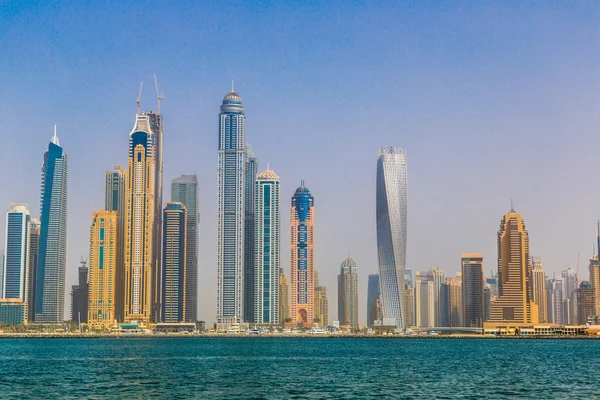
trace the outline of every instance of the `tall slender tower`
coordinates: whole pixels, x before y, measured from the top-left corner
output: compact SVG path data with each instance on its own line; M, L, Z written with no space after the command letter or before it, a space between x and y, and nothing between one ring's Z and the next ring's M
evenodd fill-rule
M6 215L6 223L5 246L6 252L3 285L1 292L5 298L19 299L27 303L28 284L29 260L30 232L30 212L25 203L11 203L10 207Z
M538 306L539 322L546 322L546 281L545 272L543 268L542 257L531 257L532 271L533 296L533 300Z
M279 279L279 314L280 322L284 322L288 319L290 314L289 295L289 289L288 280L286 276L283 271L283 268L280 268Z
M254 288L254 322L261 324L280 324L279 305L280 241L280 202L279 177L271 170L265 170L257 176L255 186L255 209L254 213L255 223L255 237Z
M48 150L44 155L44 162L42 167L41 188L41 218L38 267L36 279L35 310L35 321L43 323L56 323L64 321L64 305L66 258L67 221L67 156L60 144L56 132L56 125L54 125L54 135L49 144Z
M255 299L255 285L254 281L255 265L255 195L255 191L258 168L258 161L252 150L251 146L247 143L246 148L245 179L244 196L245 205L244 220L244 298L244 321L255 321L254 313L255 309L254 301Z
M461 255L462 289L462 294L463 322L465 327L482 327L484 320L484 292L484 273L483 258L482 254L478 253L470 254L466 253Z
M246 157L245 148L245 122L244 109L241 97L232 89L224 98L220 109L219 122L218 173L217 246L217 323L224 327L243 319L244 237L244 215L245 207L244 190Z
M198 183L196 175L184 175L172 181L171 190L171 202L181 202L186 207L186 248L185 289L186 305L184 318L186 322L193 322L197 321L198 278L198 226L199 222L198 205Z
M125 241L124 252L125 256L124 303L124 322L138 321L148 326L152 316L153 270L153 247L155 242L153 236L155 202L154 191L155 169L154 152L154 137L147 114L137 114L134 127L129 136L129 150L126 195L125 234Z
M161 320L162 280L163 275L162 270L162 206L163 184L163 117L159 109L158 112L151 111L147 113L151 131L153 134L154 156L154 194L155 200L154 204L152 234L153 239L152 248L152 313L151 320L157 322ZM159 93L159 102L161 98Z
M106 171L105 176L105 211L113 211L117 213L116 253L115 280L114 286L115 300L115 309L112 317L121 323L124 319L123 315L124 309L124 262L125 256L124 252L125 236L125 221L127 177L125 172L120 165L116 165L113 171Z
M404 287L406 260L407 214L407 168L406 153L404 148L388 147L382 147L379 151L377 162L376 195L376 213L378 254L381 296L382 323L387 326L406 327L403 317L405 298Z
M499 298L492 304L491 315L491 321L506 321L516 323L538 323L538 306L533 300L533 289L529 248L529 237L523 220L520 214L511 209L502 219L498 233L498 282Z
M28 284L27 285L28 321L33 322L35 318L35 304L36 282L37 270L39 255L40 224L40 221L36 218L32 218L30 225L29 250L29 269L27 275ZM2 297L1 293L2 291L0 287L0 297Z
M348 257L341 265L338 277L338 319L341 325L348 325L354 330L358 329L358 275L357 266L355 262L352 258Z
M435 326L445 326L444 323L445 323L442 308L442 302L440 299L440 294L443 283L444 285L446 274L439 266L435 267L432 266L429 271L429 275L433 284L434 295L433 293L434 298L433 302L434 306L434 322Z
M187 211L184 203L171 202L166 204L164 209L163 250L163 286L162 290L163 298L161 303L163 308L162 313L163 322L174 323L185 321L186 307L186 298L185 294L186 282L186 251Z
M92 213L92 223L90 229L90 249L88 295L88 322L91 330L110 330L116 319L116 296L116 281L118 244L120 240L118 236L119 228L119 219L118 212L102 210Z
M291 217L291 299L290 316L293 322L300 323L304 326L312 326L315 317L314 311L314 199L303 180L292 198Z
M368 279L367 307L367 325L370 327L374 327L375 321L379 319L377 313L380 296L380 283L379 274L369 274Z

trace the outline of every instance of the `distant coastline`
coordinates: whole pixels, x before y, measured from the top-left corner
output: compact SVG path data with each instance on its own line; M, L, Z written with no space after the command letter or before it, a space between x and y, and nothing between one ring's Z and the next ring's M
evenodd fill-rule
M170 339L202 338L255 339L295 338L309 339L370 339L409 340L428 339L426 340L448 339L505 340L530 340L534 339L571 340L600 340L600 335L514 335L510 336L474 335L318 335L296 334L258 335L234 334L179 334L175 333L166 335L162 334L124 334L120 335L110 334L36 333L1 333L0 339L132 339L159 339L163 338Z

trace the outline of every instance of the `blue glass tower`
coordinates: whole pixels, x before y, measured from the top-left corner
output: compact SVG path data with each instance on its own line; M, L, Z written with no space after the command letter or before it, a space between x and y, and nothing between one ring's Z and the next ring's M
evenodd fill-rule
M41 188L41 206L39 254L36 283L35 308L35 322L54 323L62 322L64 318L64 300L66 261L67 218L67 156L60 144L56 134L56 127L47 151L44 155L44 162L42 167Z
M6 258L4 271L3 290L0 287L0 298L2 293L4 298L17 298L25 301L27 296L27 275L29 263L29 241L30 219L30 213L25 204L17 203L12 203L7 215L6 224Z
M232 89L224 98L220 109L219 120L218 167L217 254L217 277L218 281L217 294L217 325L223 329L235 321L243 321L244 236L245 184L246 153L245 148L245 122L244 109L241 97Z
M163 255L162 304L162 316L163 322L174 323L185 321L186 295L185 289L186 277L186 208L183 203L175 202L171 202L166 204L164 211L163 248Z

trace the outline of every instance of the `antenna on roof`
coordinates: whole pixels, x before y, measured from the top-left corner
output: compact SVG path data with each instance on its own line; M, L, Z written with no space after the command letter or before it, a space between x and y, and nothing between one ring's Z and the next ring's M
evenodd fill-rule
M137 106L137 113L140 114L140 101L142 92L143 82L144 81L141 81L140 86L139 92L138 96L136 100Z
M57 135L57 125L58 124L54 123L54 128L53 139L56 139Z
M232 80L231 89L232 93L234 90L234 80Z
M160 92L159 90L159 86L158 86L156 74L154 74L154 79L157 95L157 99L158 107L157 111L159 115L160 113L160 103L163 98L164 100L164 93Z

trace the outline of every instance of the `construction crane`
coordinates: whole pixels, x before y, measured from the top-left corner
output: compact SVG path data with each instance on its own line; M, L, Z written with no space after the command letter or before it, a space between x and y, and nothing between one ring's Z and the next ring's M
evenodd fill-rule
M156 74L154 74L154 79L157 95L157 99L158 107L157 111L159 115L160 113L160 103L163 98L164 100L164 93L160 92L157 80Z
M139 93L136 101L137 103L137 113L140 114L140 105L142 90L143 85L143 81L141 81L140 86Z

